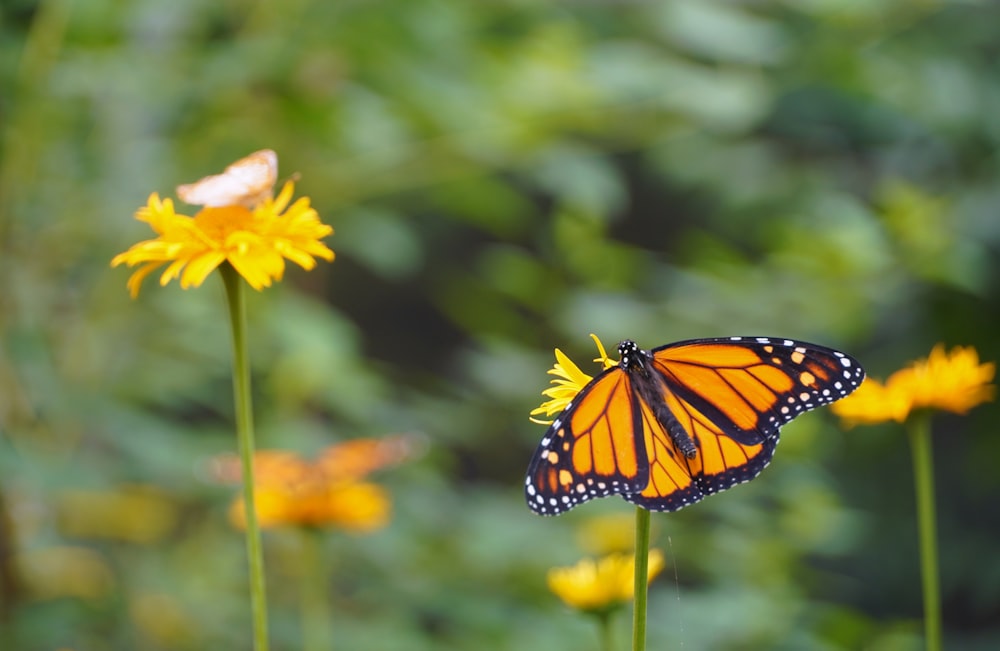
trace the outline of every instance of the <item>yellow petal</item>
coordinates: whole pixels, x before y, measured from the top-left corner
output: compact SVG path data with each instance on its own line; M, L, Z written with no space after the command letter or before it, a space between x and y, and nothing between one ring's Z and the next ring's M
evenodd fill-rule
M200 286L207 276L223 262L225 261L225 254L220 251L209 251L192 258L185 269L181 279L181 287L184 288Z
M159 268L163 264L158 262L151 262L144 265L137 270L132 274L127 282L127 287L129 291L131 298L135 298L138 296L142 282L148 275Z
M555 348L556 364L546 372L557 377L550 383L554 385L549 387L542 391L543 396L551 398L529 413L529 419L533 422L540 424L550 424L554 421L535 418L535 416L551 416L564 410L576 396L593 378L584 372L567 356L560 349ZM595 362L600 362L603 368L609 368L617 363L608 359L603 345L596 335L591 334L598 348L600 356Z
M187 262L187 258L179 258L170 263L170 264L160 277L160 285L164 286L179 276L184 266Z
M934 347L926 360L920 360L893 374L887 382L889 389L909 395L914 408L930 408L964 414L974 407L993 399L996 387L991 383L995 373L995 363L980 364L977 351L971 347L956 347L949 354L942 343Z
M912 401L910 396L896 387L890 388L871 377L864 380L859 388L850 395L832 404L830 409L843 420L846 426L851 427L861 424L874 424L891 421L903 422L911 411Z

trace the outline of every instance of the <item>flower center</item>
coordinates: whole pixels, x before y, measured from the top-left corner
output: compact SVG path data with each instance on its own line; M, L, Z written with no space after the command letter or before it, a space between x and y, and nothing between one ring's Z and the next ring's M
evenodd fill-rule
M206 207L195 216L195 221L198 227L209 237L218 244L224 243L230 235L236 232L247 230L251 230L254 216L250 210L242 206L225 206L223 207Z

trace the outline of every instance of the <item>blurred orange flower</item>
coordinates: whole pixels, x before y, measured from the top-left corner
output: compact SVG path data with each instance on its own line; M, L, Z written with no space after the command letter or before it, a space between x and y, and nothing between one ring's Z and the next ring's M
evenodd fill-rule
M320 527L329 526L357 532L369 532L387 526L391 513L391 499L389 493L379 485L361 480L373 471L397 464L416 455L422 445L420 439L412 435L398 435L379 439L357 439L334 445L323 450L315 461L307 461L291 451L265 450L255 452L255 505L260 526L264 528L288 525ZM239 462L235 456L226 455L215 460L213 474L225 481L239 481ZM232 505L229 512L231 521L240 528L245 527L245 510L243 500L238 498Z
M831 409L848 425L871 424L890 421L904 422L911 412L920 409L935 409L964 414L974 407L994 398L996 387L992 383L995 373L995 363L980 364L978 353L974 347L955 347L949 354L942 343L932 349L928 358L919 360L892 374L884 384L868 378L855 393L831 405Z
M329 526L362 533L377 530L387 525L391 514L391 500L387 491L378 485L371 483L337 482L331 483L311 472L312 477L294 485L261 485L267 480L259 481L255 491L255 502L258 520L262 529L286 525L296 525L320 527ZM243 500L239 498L231 507L229 513L231 521L239 528L245 527L245 512Z

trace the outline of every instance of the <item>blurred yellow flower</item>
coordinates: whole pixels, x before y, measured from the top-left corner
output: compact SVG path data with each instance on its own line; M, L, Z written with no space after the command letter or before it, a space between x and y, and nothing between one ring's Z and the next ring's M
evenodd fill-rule
M594 377L584 372L558 348L555 349L556 362L553 368L546 372L557 377L551 381L552 386L542 391L543 395L550 398L539 407L530 412L530 421L540 424L550 424L554 421L536 418L536 416L552 416L563 411L573 399ZM598 347L599 357L592 361L602 364L602 370L612 367L618 362L609 359L602 343L596 335L590 334Z
M396 464L417 454L420 448L421 438L404 434L376 439L356 439L330 446L320 453L316 461L308 461L289 451L267 450L255 452L255 505L260 526L265 528L286 525L312 526L317 527L330 526L357 532L370 532L386 526L391 515L391 499L387 491L379 485L360 480L372 471ZM236 481L239 477L239 465L235 457L227 455L216 461L214 473L225 481ZM230 519L238 527L245 527L245 507L240 498L230 508Z
M964 414L977 405L990 401L994 398L996 386L991 383L995 374L995 363L980 364L978 354L974 347L956 347L949 354L941 343L932 350L927 360L921 360L893 374L887 382L912 397L913 408L930 408Z
M849 396L832 404L831 409L850 427L860 424L875 424L892 420L899 422L905 421L911 408L911 398L896 387L884 384L873 378L867 376L859 388Z
M165 264L170 263L159 278L161 286L178 277L182 288L197 287L222 263L227 262L257 291L284 277L285 258L308 270L314 268L316 256L331 262L335 254L319 240L333 233L332 227L321 222L308 197L301 197L289 206L295 185L289 180L275 199L270 196L277 164L273 153L266 149L231 165L224 174L208 177L196 183L177 188L180 195L205 206L193 217L175 213L173 201L153 193L145 206L137 211L136 219L147 222L157 234L156 238L140 242L112 259L111 265L139 266L126 283L131 295L136 297L145 278ZM273 171L260 161L247 161L266 153L273 155ZM248 186L247 169L256 172Z
M550 590L568 605L579 610L591 612L607 611L632 599L634 595L635 562L632 554L616 553L597 559L583 559L574 566L553 568L549 571L547 579ZM649 553L647 577L651 580L664 568L663 553L655 549Z
M892 420L903 423L912 411L920 409L937 409L965 415L973 407L994 399L996 387L992 383L995 373L995 363L980 364L977 351L972 347L956 347L949 354L942 343L932 349L928 358L919 360L892 374L884 384L868 378L855 393L835 403L831 407L848 425L881 423Z

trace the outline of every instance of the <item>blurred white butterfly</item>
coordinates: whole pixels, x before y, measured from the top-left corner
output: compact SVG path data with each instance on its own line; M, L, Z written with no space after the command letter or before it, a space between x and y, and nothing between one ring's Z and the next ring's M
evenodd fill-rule
M277 155L273 150L265 149L253 153L229 165L223 173L205 177L193 183L177 186L177 195L183 201L189 204L210 207L241 205L252 208L271 196L277 176Z

